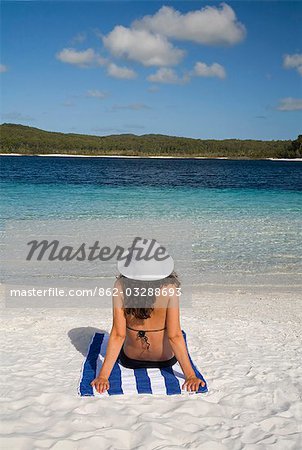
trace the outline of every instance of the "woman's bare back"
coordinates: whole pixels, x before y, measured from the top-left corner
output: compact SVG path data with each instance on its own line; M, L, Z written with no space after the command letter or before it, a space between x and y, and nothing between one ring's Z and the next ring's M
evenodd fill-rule
M126 338L124 344L124 353L130 358L135 359L156 361L167 360L173 357L174 355L167 336L166 323L167 307L169 299L167 296L159 295L156 299L151 317L147 319L138 319L131 315L126 315ZM138 331L140 330L146 332L147 343L145 339L138 337ZM136 331L129 329L128 327L135 329ZM161 330L159 331L147 331L149 330Z

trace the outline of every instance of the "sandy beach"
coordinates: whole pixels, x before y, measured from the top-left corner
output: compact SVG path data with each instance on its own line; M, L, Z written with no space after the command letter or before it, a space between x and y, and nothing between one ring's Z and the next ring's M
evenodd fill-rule
M2 407L1 448L24 450L41 449L84 450L93 448L112 449L165 449L190 448L206 450L268 450L300 450L302 445L302 409L301 405L302 385L301 352L301 297L292 293L256 295L245 291L237 294L204 294L194 300L194 308L182 308L182 328L186 330L190 352L208 382L209 390L208 394L173 396L121 396L98 398L80 398L77 394L77 385L84 356L92 334L97 330L111 331L111 311L102 309L10 309L2 307L1 337L4 349L2 360Z

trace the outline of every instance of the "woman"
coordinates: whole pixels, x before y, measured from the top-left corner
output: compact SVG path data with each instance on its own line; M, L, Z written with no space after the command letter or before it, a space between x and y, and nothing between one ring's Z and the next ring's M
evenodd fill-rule
M118 262L118 269L120 273L113 288L113 324L103 365L97 378L93 380L91 384L98 392L102 393L109 389L109 376L118 357L119 363L128 368L159 368L172 366L178 361L185 376L185 381L182 388L191 391L197 391L200 385L205 386L204 381L196 377L195 373L190 361L180 324L179 311L180 283L175 272L173 259L168 254L165 249L154 240L141 239L139 250L132 251L130 264L124 259ZM152 243L153 258L145 259L139 259L143 251L149 248ZM164 249L161 253L162 258L155 257L160 253L158 249ZM129 256L129 251L124 257Z

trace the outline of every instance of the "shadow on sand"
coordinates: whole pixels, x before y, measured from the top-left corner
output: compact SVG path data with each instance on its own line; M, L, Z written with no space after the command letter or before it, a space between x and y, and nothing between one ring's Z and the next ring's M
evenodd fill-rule
M71 342L78 352L80 352L85 358L86 356L88 351L89 345L95 333L104 333L106 338L106 335L108 335L108 332L104 330L93 327L82 327L78 328L75 328L71 329L68 333L69 338Z

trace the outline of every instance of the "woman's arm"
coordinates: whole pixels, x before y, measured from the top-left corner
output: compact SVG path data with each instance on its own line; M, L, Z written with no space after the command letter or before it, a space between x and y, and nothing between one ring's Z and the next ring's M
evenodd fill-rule
M182 333L180 323L179 302L179 298L176 294L170 298L167 310L166 324L167 328L167 332L170 344L175 355L180 365L185 376L186 380L182 387L184 389L191 391L197 391L199 386L199 385L204 386L205 385L204 381L196 377L195 373L190 361L184 338Z
M101 393L109 389L109 383L108 379L111 373L113 367L117 359L125 339L126 333L126 320L124 315L124 311L122 307L122 299L118 293L113 300L113 323L103 364L99 374L91 383L92 386L95 386L96 390ZM116 283L114 286L114 291L120 292L121 288Z

